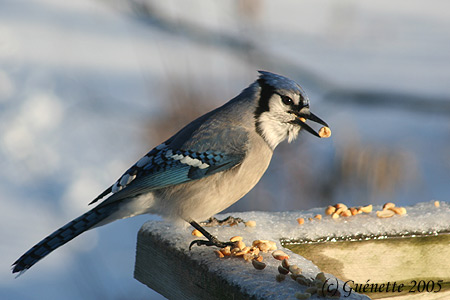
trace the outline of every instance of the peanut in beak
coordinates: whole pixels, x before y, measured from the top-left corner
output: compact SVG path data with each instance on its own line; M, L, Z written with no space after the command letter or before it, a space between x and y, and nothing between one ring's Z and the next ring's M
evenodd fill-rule
M325 127L321 127L318 133L321 138L327 138L331 136L331 131L329 127L323 126Z

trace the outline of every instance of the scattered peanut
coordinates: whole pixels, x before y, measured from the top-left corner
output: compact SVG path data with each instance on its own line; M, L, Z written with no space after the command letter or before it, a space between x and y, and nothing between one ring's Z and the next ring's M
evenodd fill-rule
M395 205L394 203L387 202L389 203L385 203L383 206L383 210L385 210L389 209L396 206Z
M351 211L348 209L343 211L342 211L340 215L344 217L348 217L352 215Z
M256 222L252 220L250 220L244 223L246 227L254 227L256 226Z
M340 203L333 206L328 206L325 210L325 214L330 216L334 219L341 217L345 217L354 216L358 214L365 213L371 213L373 210L373 205L369 205L361 207L355 208L357 207L353 207L347 208L346 204ZM392 212L383 213L385 212L377 212L377 216L381 218L387 218L391 217L395 214L401 215L407 214L406 208L402 207L396 207L394 203L388 202L383 205L383 211L392 211L394 214L390 213ZM434 204L436 207L440 207L440 202L435 200ZM313 218L321 220L321 215L317 215Z
M218 258L223 258L224 256L224 254L222 252L218 250L214 250L214 252Z
M265 253L269 251L270 247L270 245L266 243L259 243L261 244L257 244L256 248L257 247L261 250L259 251L265 252Z
M406 214L407 210L406 212L406 208L402 207L392 207L388 209L392 211L396 214L401 215L402 215Z
M248 254L250 250L250 247L247 246L247 247L242 248L241 251L235 253L234 255L237 256L243 256L244 254Z
M275 250L272 254L272 255L275 259L280 260L289 259L289 256L287 254L280 250Z
M325 209L325 213L326 215L330 215L336 211L336 208L333 206L329 206Z
M194 236L199 237L203 237L203 235L199 230L195 229L194 229L191 234Z
M259 255L254 259L258 261L258 262L262 262L263 258L263 256Z
M338 207L334 213L339 215L345 210L347 209L343 207L340 207L339 209Z
M267 240L255 240L252 242L252 246L256 246L257 248L257 245L262 243L266 243L269 241Z
M229 246L227 246L223 248L219 251L225 256L230 256L231 254L231 247Z
M331 131L329 127L323 126L324 127L320 128L319 132L318 132L320 137L323 138L327 138L331 136Z
M345 204L341 203L339 203L334 206L337 210L338 209L342 208L344 210L348 209L348 208Z
M241 236L234 236L230 238L230 241L233 242L242 241L243 239L243 237Z
M260 251L259 248L252 246L250 249L249 254L251 254L255 256L258 256Z
M233 256L237 253L241 251L240 248L236 247L234 248L232 248L231 251L231 255L233 255Z
M378 211L376 212L377 216L377 217L382 218L387 218L391 217L395 215L395 212L391 210L381 210L383 211Z
M245 261L250 261L254 259L255 257L255 256L249 253L247 253L242 256Z
M234 245L235 247L240 249L241 250L245 248L246 247L245 243L241 240L239 240L235 242Z
M275 242L273 241L268 241L269 246L269 248L270 246L269 251L277 250L277 246Z
M439 201L435 201L434 204L435 207L440 207L440 202Z
M304 218L297 218L297 221L299 225L303 225L305 221Z
M368 206L361 207L361 211L365 213L368 213L372 212L373 208L373 206L371 205L366 205Z
M322 215L320 214L318 214L314 216L315 219L320 220L322 219Z
M253 267L258 270L263 270L266 266L266 264L255 259L253 259L252 262Z
M264 250L260 248L264 248L265 249L265 252L278 249L277 248L276 244L274 241L264 240L256 240L251 244L255 247L257 247L262 251L264 251Z
M245 247L242 249L241 248L241 252L244 252L244 254L249 253L251 249L251 247L247 246Z

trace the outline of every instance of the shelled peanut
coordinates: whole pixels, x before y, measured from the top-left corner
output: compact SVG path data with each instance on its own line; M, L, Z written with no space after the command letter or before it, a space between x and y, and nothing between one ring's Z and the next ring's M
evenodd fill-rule
M376 213L378 218L388 218L394 216L395 214L399 215L403 215L407 213L406 208L402 207L397 207L394 203L388 202L383 205L383 209L381 211L377 211Z
M191 234L194 236L199 237L203 237L203 235L199 230L195 229L194 229Z
M348 208L345 204L339 203L333 206L328 206L325 210L325 214L330 216L334 219L341 217L348 217L363 213L371 213L373 209L373 205L369 205L356 208L357 207L352 207ZM394 216L395 214L402 215L406 214L406 208L402 207L396 207L394 203L388 202L383 205L383 210L376 213L379 218L386 218Z
M266 252L272 251L272 255L275 259L279 259L279 260L290 257L282 251L277 249L277 245L274 241L264 240L256 240L252 242L252 246L247 246L243 240L242 236L234 236L230 238L230 242L232 242L232 245L222 248L218 250L214 250L214 252L218 258L234 257L238 258L242 258L246 261L251 261L254 268L260 270L264 269L267 265L261 261L263 261L263 257L260 252Z
M370 213L372 210L372 205L368 205L363 207L357 207L359 208L353 207L348 208L345 204L341 203L339 203L333 206L328 206L325 210L325 215L329 215L330 216L334 219L336 219L340 217L348 217L363 213Z
M320 128L318 133L321 138L327 138L331 136L331 131L329 127L324 126Z
M354 216L358 214L365 213L371 213L373 210L373 205L369 205L356 208L357 207L352 207L348 208L345 204L340 203L333 206L328 206L325 210L325 214L330 216L335 219L341 217L345 217ZM395 214L402 215L406 214L406 208L402 207L396 207L394 203L388 202L383 205L383 210L375 212L379 218L388 218L394 216Z

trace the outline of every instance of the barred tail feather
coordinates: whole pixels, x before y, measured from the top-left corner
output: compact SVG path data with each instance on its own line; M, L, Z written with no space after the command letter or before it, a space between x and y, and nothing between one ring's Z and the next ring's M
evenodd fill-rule
M20 272L20 275L40 260L56 249L68 242L82 233L94 227L118 210L118 205L111 205L98 206L63 226L34 246L19 258L12 266L13 267L12 272L15 273Z

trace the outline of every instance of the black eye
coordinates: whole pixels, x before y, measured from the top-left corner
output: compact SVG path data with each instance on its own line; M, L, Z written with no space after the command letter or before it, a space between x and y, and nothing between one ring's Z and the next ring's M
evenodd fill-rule
M290 97L281 95L281 97L283 104L288 105L294 104L293 103L293 102L291 98Z

